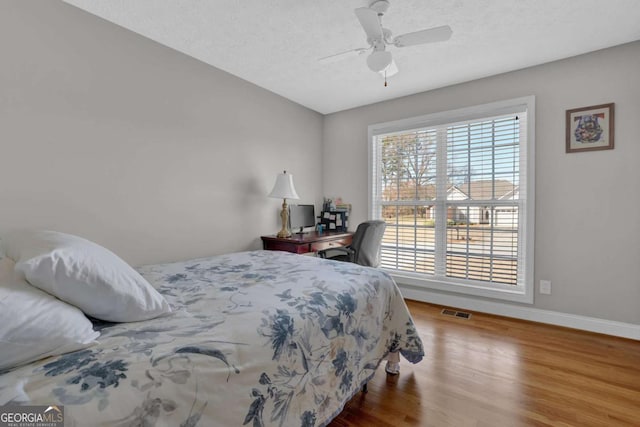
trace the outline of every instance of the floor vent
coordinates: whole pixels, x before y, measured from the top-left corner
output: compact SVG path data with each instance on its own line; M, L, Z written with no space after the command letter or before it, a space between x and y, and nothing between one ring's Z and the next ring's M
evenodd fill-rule
M471 318L471 313L463 312L450 309L443 309L441 313L441 314L451 316L467 319Z

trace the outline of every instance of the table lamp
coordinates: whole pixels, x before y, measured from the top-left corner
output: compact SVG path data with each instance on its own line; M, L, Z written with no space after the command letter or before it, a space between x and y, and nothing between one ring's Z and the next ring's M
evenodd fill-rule
M282 210L280 214L282 221L282 229L278 232L277 237L281 238L290 237L291 233L288 227L288 218L289 214L288 210L287 199L300 199L295 189L293 182L293 176L285 171L283 173L278 175L273 189L269 195L269 197L276 198L283 198Z

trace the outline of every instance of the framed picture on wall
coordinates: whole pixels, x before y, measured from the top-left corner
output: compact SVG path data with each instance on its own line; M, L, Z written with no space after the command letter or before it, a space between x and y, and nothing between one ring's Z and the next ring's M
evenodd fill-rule
M573 109L566 111L566 153L611 149L614 149L614 103L605 104Z

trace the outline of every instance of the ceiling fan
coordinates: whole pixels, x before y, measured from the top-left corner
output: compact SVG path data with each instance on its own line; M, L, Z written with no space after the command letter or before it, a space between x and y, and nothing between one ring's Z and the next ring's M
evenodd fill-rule
M354 11L367 36L368 47L354 49L318 59L322 63L329 63L355 55L360 55L371 50L366 62L368 66L372 71L381 73L385 78L386 87L386 78L396 74L398 70L391 53L386 50L387 46L404 47L448 40L452 34L451 28L447 25L408 33L393 37L390 30L382 26L382 18L391 4L386 0L374 0L369 7L358 8Z

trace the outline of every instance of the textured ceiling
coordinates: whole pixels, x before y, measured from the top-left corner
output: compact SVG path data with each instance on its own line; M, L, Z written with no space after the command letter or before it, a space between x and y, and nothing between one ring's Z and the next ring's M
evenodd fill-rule
M318 63L319 58L350 49L366 46L365 36L353 11L356 7L369 6L365 0L64 0L69 3L165 45L189 55L321 113L329 113L527 67L640 39L640 0L390 0L391 6L382 23L396 35L436 26L450 25L454 34L448 42L401 48L390 47L400 72L389 79L389 86L384 88L382 77L366 68L366 54L327 64Z

